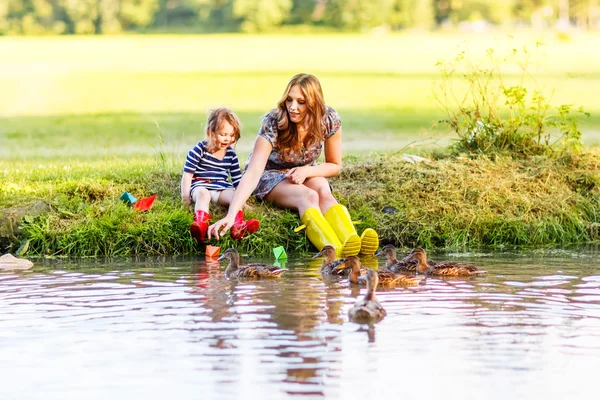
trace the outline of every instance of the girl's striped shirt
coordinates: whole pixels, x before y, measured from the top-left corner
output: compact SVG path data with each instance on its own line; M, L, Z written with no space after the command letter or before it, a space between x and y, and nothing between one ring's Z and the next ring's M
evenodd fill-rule
M184 167L184 171L193 174L191 189L200 186L212 190L220 190L232 188L236 188L241 180L241 174L238 157L232 147L228 147L224 158L220 160L207 151L207 141L203 140L196 145L188 153ZM228 180L231 175L231 182Z

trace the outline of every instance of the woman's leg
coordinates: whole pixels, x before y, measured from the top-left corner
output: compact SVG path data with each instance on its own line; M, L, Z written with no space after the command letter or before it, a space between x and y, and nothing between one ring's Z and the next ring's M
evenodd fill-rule
M342 205L337 202L332 193L327 179L322 177L317 177L306 180L305 184L310 187L318 193L320 206L325 218L330 225L343 246L341 254L344 257L358 254L361 248L361 239L358 235L347 209Z
M315 247L320 251L324 246L329 245L335 247L337 255L341 255L342 245L336 235L332 228L323 215L319 205L319 196L316 191L304 185L293 184L285 180L275 186L275 187L264 199L282 208L296 209L300 215L302 223L306 226L306 234L308 238Z
M296 209L301 217L305 212L308 208L316 208L320 209L319 196L317 192L305 185L300 185L291 183L287 180L283 180L275 186L271 192L264 199L282 208Z
M331 192L330 186L328 180L323 177L313 177L315 178L310 178L305 181L304 185L310 188L316 192L318 196L319 200L319 206L322 212L322 213L326 213L329 208L334 205L338 203Z

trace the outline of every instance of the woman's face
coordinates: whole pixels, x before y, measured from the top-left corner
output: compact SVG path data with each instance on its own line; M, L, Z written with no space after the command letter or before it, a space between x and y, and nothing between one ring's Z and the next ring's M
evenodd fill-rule
M297 124L301 123L305 118L307 113L307 109L306 100L302 92L301 88L297 85L293 85L286 100L286 107L291 121Z

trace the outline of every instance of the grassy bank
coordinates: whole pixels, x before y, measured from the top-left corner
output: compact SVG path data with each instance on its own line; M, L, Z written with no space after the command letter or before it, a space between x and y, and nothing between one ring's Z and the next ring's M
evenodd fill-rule
M534 247L557 246L598 241L599 214L600 153L587 152L581 155L555 160L542 158L521 160L500 157L496 159L431 156L432 162L414 164L403 160L401 155L376 155L346 158L343 173L332 181L335 193L340 202L348 206L353 219L363 221L357 228L360 233L365 226L377 228L383 242L392 242L403 247L451 248L521 246ZM187 232L193 214L181 206L178 195L180 168L171 161L160 162L108 160L78 165L42 164L23 164L18 170L0 162L0 177L5 181L0 190L0 209L41 200L51 204L53 211L44 216L25 220L19 242L13 242L12 251L25 240L29 240L29 254L45 254L67 256L128 256L140 254L195 254L203 252L203 247L195 245ZM259 255L268 255L273 247L283 245L291 254L314 251L302 233L293 233L300 222L296 214L251 201L247 215L260 219L262 226L257 233L234 245L243 251ZM121 202L119 197L126 190L138 198L157 193L157 200L150 212L137 212ZM215 245L228 247L234 244L228 235ZM220 218L226 210L215 207L213 217Z

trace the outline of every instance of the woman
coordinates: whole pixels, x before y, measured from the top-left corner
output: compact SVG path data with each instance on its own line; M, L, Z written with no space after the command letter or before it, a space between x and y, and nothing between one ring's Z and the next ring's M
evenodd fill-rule
M342 132L341 121L336 111L325 104L320 83L315 76L302 73L292 78L277 106L264 117L244 174L231 202L226 216L209 227L208 236L218 238L227 232L234 224L236 215L251 194L262 200L270 202L282 208L296 209L306 227L309 240L320 250L326 245L334 246L339 257L361 253L373 255L378 246L378 234L368 227L359 238L352 222L348 210L333 197L327 178L339 175L342 167ZM325 144L325 163L315 164Z

